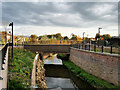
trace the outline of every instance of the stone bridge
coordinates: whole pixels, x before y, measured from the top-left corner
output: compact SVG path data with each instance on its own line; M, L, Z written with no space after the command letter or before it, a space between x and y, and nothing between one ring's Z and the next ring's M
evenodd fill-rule
M65 44L67 45L55 44L57 45L53 44L55 45L52 44L50 45L24 45L24 49L26 49L30 51L35 53L36 52L50 53L66 53L66 54L70 53L70 45Z

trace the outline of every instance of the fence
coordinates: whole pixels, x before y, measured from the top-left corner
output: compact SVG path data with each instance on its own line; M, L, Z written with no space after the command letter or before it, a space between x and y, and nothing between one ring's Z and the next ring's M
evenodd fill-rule
M8 70L8 44L4 45L0 50L0 90L5 89L3 88L7 88L7 78L8 74L7 76Z
M89 45L91 44L72 44L71 47L72 47L85 50L90 51L99 52L104 53L102 52L106 53L115 54L120 54L120 47L106 46L100 46L93 44Z
M7 48L8 48L8 44L7 44L3 46L0 51L0 70L4 70L3 65L4 63L5 65L5 59Z
M44 44L42 45L49 44L70 44L68 45L72 44L81 43L81 41L73 40L42 40L34 42L31 41L22 43L25 45L27 44L28 45L38 44L39 45Z

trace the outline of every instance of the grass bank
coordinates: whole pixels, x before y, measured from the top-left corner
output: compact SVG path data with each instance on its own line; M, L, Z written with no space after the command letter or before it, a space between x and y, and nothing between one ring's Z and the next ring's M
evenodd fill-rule
M18 48L14 48L14 52L13 56L14 55L13 59L9 59L8 70L8 88L11 89L11 88L13 89L28 88L29 88L31 80L30 77L31 77L31 73L33 66L33 61L36 54L33 53L24 49ZM11 54L11 52L9 52L9 57Z
M63 64L71 71L78 77L83 80L87 81L90 85L96 88L102 88L109 89L114 88L118 88L118 86L116 86L107 82L107 81L101 79L88 73L78 66L76 66L73 62L66 60L68 61L64 60L65 59L61 56L67 57L64 55L59 55L58 53L59 59L60 57L63 61Z
M59 58L63 60L69 60L69 54L57 54L57 58Z

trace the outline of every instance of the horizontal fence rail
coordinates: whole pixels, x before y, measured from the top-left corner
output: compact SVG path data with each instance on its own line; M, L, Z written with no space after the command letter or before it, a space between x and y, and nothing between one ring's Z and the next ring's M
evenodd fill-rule
M91 51L104 53L102 52L106 53L115 54L120 54L120 47L106 46L99 46L95 44L71 44L71 48L72 47L84 50Z
M74 44L81 43L81 41L73 40L40 40L38 41L34 41L33 43L33 41L19 42L14 43L15 46L18 46L23 45L21 46L26 45L44 45L47 44L45 45L52 44L68 44L66 45L70 44L68 45Z

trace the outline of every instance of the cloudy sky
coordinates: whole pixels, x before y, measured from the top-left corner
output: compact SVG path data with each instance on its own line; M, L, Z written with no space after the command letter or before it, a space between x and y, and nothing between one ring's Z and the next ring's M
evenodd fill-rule
M84 32L86 33L85 35L93 38L98 31L98 27L101 27L101 34L110 34L111 36L118 35L118 3L116 2L3 2L2 5L2 21L12 22L13 20L14 24L14 34L19 35L26 35L35 34L39 36L40 35L46 34L61 33L64 37L65 35L70 36L71 32L72 33L76 34L82 37L82 33Z

